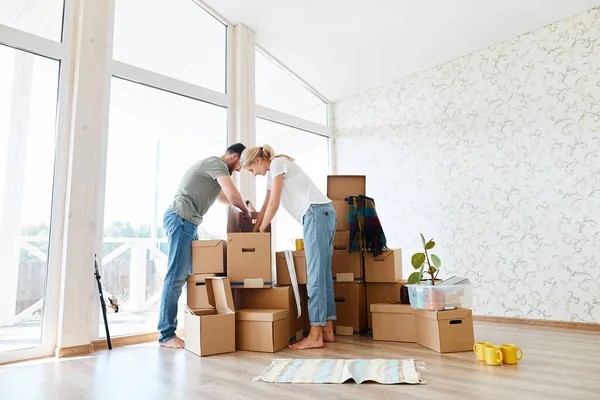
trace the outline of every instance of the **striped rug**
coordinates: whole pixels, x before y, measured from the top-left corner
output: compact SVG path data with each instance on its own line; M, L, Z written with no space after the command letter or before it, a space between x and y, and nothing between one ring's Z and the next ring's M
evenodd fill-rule
M398 360L386 359L274 359L261 375L256 377L253 381L261 381L271 383L331 384L339 384L351 381L360 384L367 382L374 382L382 384L426 384L421 378L417 363L411 359Z

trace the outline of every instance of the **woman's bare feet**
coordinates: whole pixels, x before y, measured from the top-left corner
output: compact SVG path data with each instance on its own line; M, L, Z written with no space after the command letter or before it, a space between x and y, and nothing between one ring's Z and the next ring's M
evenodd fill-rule
M328 321L326 326L322 328L322 330L323 342L330 343L331 343L335 342L335 338L333 330L333 325L332 321Z
M312 326L308 336L300 341L294 344L287 346L291 349L296 350L301 350L319 348L324 348L324 340L323 331L324 327L316 326Z
M177 337L174 337L174 338L166 342L162 343L160 343L160 347L170 348L179 349L183 349L185 344L183 340Z

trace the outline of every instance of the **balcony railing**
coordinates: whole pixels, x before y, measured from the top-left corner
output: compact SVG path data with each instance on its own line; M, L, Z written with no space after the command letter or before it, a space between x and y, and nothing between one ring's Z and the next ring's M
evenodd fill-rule
M167 255L160 250L160 244L168 242L166 238L120 238L104 238L103 244L120 244L117 248L102 257L100 266L105 297L114 297L106 288L111 285L107 278L111 271L111 262L116 260L129 250L129 281L128 288L121 288L129 294L125 296L117 295L118 300L123 311L136 312L146 311L158 303L162 291L158 290L148 294L147 283L148 260L152 261L157 269L159 282L161 286L167 269ZM34 244L47 244L49 238L36 236L22 236L21 245L22 249L44 263L48 262L46 253ZM15 324L26 321L31 320L35 314L42 309L44 301L44 292L37 295L39 299L15 316ZM90 265L90 277L92 275L94 265Z

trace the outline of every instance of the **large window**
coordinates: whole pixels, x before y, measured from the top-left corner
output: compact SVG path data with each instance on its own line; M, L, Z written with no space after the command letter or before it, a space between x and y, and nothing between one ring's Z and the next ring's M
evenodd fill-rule
M266 107L323 125L328 125L327 104L309 90L296 78L283 69L281 66L270 59L262 52L257 49L255 53L256 65L255 69L256 77L256 101L257 105Z
M62 30L63 0L0 0L0 23L14 28L58 42L61 41Z
M55 133L59 62L0 45L0 353L10 351L37 347L41 345L48 262L55 151Z
M137 67L220 92L225 92L226 82L226 26L200 7L192 0L116 0L114 44L113 53L114 59Z
M145 86L114 78L112 82L106 188L103 259L102 274L108 295L117 297L123 308L118 314L109 314L112 333L116 336L156 330L158 307L167 264L167 245L162 223L164 212L171 203L183 173L195 162L207 156L221 156L226 148L227 109ZM205 217L199 231L200 239L221 239L225 237L224 207L216 203ZM100 325L100 336L104 335L104 327Z
M276 153L286 154L294 159L313 181L322 192L326 193L326 179L329 168L329 155L328 138L318 135L257 118L256 125L256 139L257 145L269 144L273 147ZM274 222L275 243L276 251L295 249L295 238L303 238L302 226L282 208ZM262 206L266 191L266 178L256 176L257 208Z

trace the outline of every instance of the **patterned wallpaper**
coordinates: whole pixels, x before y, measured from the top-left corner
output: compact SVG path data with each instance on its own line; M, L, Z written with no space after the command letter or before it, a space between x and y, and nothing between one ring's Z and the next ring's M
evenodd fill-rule
M374 198L390 245L403 248L405 274L410 271L410 256L420 248L419 231L437 240L436 252L442 260L443 277L455 274L469 277L475 285L474 314L600 323L600 7L574 17L340 102L334 106L336 173L367 174L367 193Z

